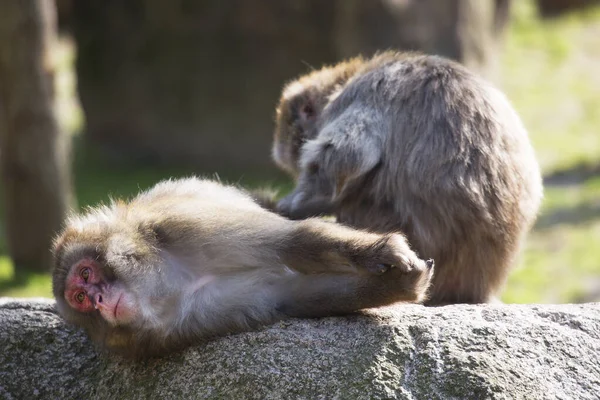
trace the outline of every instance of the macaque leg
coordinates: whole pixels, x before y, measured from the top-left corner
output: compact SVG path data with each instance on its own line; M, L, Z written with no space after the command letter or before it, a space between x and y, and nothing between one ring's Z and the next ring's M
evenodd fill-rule
M295 229L285 248L281 253L281 257L285 264L296 273L290 276L281 287L279 297L278 310L286 315L300 317L311 317L352 312L365 308L380 306L399 301L423 301L425 296L433 270L433 262L420 260L410 248L403 236L398 234L382 235L358 231L339 225L315 219L297 222Z
M363 275L355 274L332 274L299 275L292 277L282 286L276 310L290 317L317 317L346 314L363 309L388 305L397 302L421 302L425 300L429 283L433 270L433 264L429 262L424 265L429 270L418 270L407 272L394 268L382 275L368 274Z
M380 274L385 272L392 267L401 267L410 264L418 259L402 235L398 234L383 235L356 230L339 224L318 219L309 219L296 222L292 232L285 241L279 254L283 262L292 269L305 274L310 274L328 272L351 272L359 274L371 273Z

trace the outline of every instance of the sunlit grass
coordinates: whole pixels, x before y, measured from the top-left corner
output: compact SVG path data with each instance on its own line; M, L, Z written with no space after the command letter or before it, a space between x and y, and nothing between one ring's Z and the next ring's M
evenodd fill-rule
M40 273L25 271L17 271L9 257L5 256L0 256L0 295L10 297L52 297L51 280L50 275L46 273Z
M600 7L570 14L560 18L545 21L536 18L533 0L514 2L513 24L506 38L503 60L503 78L501 84L527 126L540 163L546 175L558 170L573 170L570 185L546 185L542 214L527 242L518 267L510 277L503 296L503 301L524 303L537 302L564 302L600 299L600 177L585 180L575 167L583 165L600 165L600 48Z
M511 275L502 298L505 302L529 303L533 302L556 303L599 299L600 290L600 176L581 184L565 187L550 187L546 189L546 199L542 214L534 230L529 237L519 265Z
M514 18L507 36L502 57L503 71L501 84L528 128L542 168L546 172L569 167L582 163L600 163L600 67L600 7L546 21L538 19L532 1L522 0L514 3Z

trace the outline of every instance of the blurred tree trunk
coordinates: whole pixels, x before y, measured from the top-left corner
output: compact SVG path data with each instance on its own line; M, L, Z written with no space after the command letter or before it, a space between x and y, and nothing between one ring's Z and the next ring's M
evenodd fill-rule
M190 162L206 168L238 169L261 168L274 170L269 156L274 109L283 84L299 74L359 53L366 55L389 48L419 50L453 58L489 76L494 76L497 44L508 19L509 0L173 0L87 0L71 2L65 13L73 24L73 31L78 48L77 69L79 95L86 117L86 140L127 155L169 162Z
M50 267L50 249L53 236L61 226L71 199L71 189L68 156L68 138L60 132L54 112L53 65L50 48L56 36L55 6L53 0L0 0L0 167L2 171L2 191L5 213L8 246L11 257L18 268L44 270Z
M425 52L429 54L438 54L458 61L481 74L493 79L497 76L497 52L501 37L509 19L510 0L379 0L375 1L355 0L338 0L335 23L336 29L335 34L336 46L342 58L361 53L371 54L379 50L390 48Z

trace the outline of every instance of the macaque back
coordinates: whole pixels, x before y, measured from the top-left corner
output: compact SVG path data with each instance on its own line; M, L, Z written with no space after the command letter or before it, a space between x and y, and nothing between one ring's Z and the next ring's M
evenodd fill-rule
M342 314L401 301L418 302L425 300L434 262L418 259L401 234L382 235L363 232L320 220L291 221L261 207L246 192L211 181L191 178L164 182L128 202L116 202L70 218L65 229L56 241L53 289L59 311L67 320L84 327L95 341L111 350L137 357L159 354L200 342L214 336L255 328L287 317L315 317Z
M419 256L434 258L437 265L428 304L489 302L498 294L516 257L523 238L536 218L542 196L542 184L539 168L525 128L504 95L490 84L458 64L440 57L390 52L381 54L369 60L357 59L312 73L286 86L278 107L273 155L278 165L297 178L296 189L278 203L278 212L296 219L333 212L343 224L380 233L402 231Z

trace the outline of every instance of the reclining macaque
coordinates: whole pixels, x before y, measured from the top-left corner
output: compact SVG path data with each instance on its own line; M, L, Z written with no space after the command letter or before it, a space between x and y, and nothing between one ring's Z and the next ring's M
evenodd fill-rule
M197 343L209 337L251 329L289 317L316 317L338 315L397 302L423 302L433 271L433 261L419 259L401 234L378 234L363 232L317 219L294 221L286 219L261 207L244 191L212 181L191 178L162 182L127 203L118 201L69 219L65 231L56 239L53 289L59 311L68 321L84 327L93 340L121 354L137 357L156 355Z
M290 83L284 89L277 109L273 156L277 164L296 178L296 189L278 203L277 211L283 215L298 219L333 213L342 224L381 233L402 231L418 255L435 258L436 270L427 304L478 303L491 301L497 296L516 258L524 237L536 218L542 197L542 182L539 167L525 129L511 105L500 91L459 64L440 57L388 52L367 60L358 58L313 72Z

